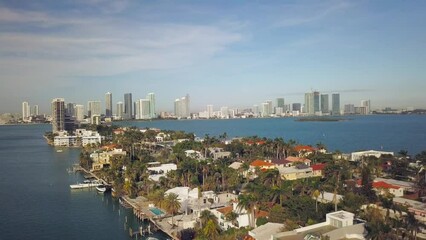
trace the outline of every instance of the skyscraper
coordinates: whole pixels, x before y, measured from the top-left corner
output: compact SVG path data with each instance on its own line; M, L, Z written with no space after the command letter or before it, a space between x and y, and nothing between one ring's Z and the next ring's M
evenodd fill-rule
M174 108L175 116L179 118L186 118L190 117L190 99L188 93L186 96L179 99L176 99L174 103Z
M271 113L270 108L270 104L269 102L265 102L261 104L261 115L262 117L266 117L270 116Z
M108 92L105 95L105 116L108 117L112 117L113 113L112 108L112 93Z
M123 118L124 120L128 120L133 118L133 113L132 109L133 109L132 95L131 93L128 93L124 94L124 109Z
M77 121L79 122L84 120L84 105L76 104L74 110L75 116Z
M52 132L55 133L59 131L64 131L65 129L65 103L63 98L55 98L57 99L53 99L51 104L52 116Z
M370 100L362 100L361 103L361 107L365 107L365 110L366 114L371 114L371 104Z
M101 102L99 101L88 101L88 117L90 118L95 115L98 116L102 115L101 114Z
M32 108L32 112L31 115L34 116L38 116L39 114L39 106L38 105L34 105Z
M293 103L292 106L292 111L299 111L300 113L301 109L301 103Z
M229 111L228 107L224 106L225 107L221 107L220 112L221 110L221 118L229 118Z
M22 119L24 120L28 120L30 116L30 107L28 102L24 101L22 104Z
M148 93L147 98L145 99L149 100L149 118L156 118L157 116L156 109L156 105L155 94L153 93Z
M123 102L117 102L117 106L115 107L117 107L116 111L116 115L118 119L123 119L124 107L124 106Z
M66 106L66 115L71 116L75 116L74 108L75 110L75 104L73 103L67 103Z
M283 112L285 109L285 103L284 98L277 98L276 101L276 107L278 108L282 108Z
M140 99L136 101L136 105L135 118L138 119L151 119L150 106L150 102L152 102L148 99Z
M213 116L213 105L207 105L207 112L208 118L212 118Z
M321 110L322 114L328 114L330 113L329 106L329 95L327 94L321 94Z
M340 115L340 94L338 93L333 93L332 96L332 115Z

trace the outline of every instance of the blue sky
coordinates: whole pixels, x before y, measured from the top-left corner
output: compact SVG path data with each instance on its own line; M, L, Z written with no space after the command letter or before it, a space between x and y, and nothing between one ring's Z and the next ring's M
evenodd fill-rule
M423 92L426 88L426 1L181 1L111 1L107 0L39 1L0 1L0 112L19 112L22 100L38 105L47 113L51 98L64 97L67 102L86 104L88 100L104 100L104 92L112 91L114 103L122 100L124 92L132 92L134 99L144 98L148 92L156 92L158 111L172 110L174 99L190 93L193 111L203 110L207 104L213 104L217 110L220 106L243 107L284 96L286 103L303 102L303 93L313 89L322 92L340 92L342 105L349 102L358 105L361 99L370 99L374 108L389 106L400 107L426 107L426 96Z

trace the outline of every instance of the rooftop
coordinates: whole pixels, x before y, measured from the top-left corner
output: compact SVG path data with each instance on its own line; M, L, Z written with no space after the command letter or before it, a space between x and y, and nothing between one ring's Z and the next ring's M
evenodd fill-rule
M273 164L262 160L256 160L254 161L249 165L255 167L269 166L273 166Z

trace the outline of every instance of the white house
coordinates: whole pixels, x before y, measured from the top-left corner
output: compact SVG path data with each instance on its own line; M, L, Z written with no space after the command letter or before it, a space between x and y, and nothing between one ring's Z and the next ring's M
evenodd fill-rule
M370 150L368 151L353 152L352 151L350 160L353 161L360 161L364 157L375 156L373 157L379 158L383 155L392 155L393 157L394 153L392 152L378 151L374 150Z
M92 171L94 171L102 169L105 165L109 165L111 162L111 157L116 155L120 155L124 156L126 155L126 151L124 151L121 149L114 149L110 151L101 151L103 152L98 151L94 152L95 153L90 154L90 158L91 158L93 162L92 167Z
M177 165L173 163L168 163L170 164L160 164L157 166L152 166L152 165L146 169L150 172L149 179L150 179L154 181L160 181L158 180L162 177L165 177L168 172L175 170L177 170ZM157 163L159 162L155 162L153 163Z
M204 158L200 152L199 151L191 150L186 150L185 153L186 157L188 157L200 160L204 159Z

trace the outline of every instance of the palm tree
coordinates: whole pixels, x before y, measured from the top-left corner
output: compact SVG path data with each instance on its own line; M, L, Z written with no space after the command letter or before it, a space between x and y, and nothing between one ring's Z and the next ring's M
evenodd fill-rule
M316 207L316 212L318 212L318 198L320 195L321 194L319 190L317 189L315 189L315 190L312 194L315 199Z
M208 222L209 221L211 220L217 223L217 219L215 215L213 214L208 210L204 210L200 213L200 217L199 217L201 228L205 227Z
M178 195L174 193L168 193L164 201L164 206L167 212L172 215L172 225L174 225L174 218L173 220L174 214L175 214L180 210L181 206L181 204L178 199Z
M249 218L249 223L250 227L255 227L254 224L254 216L255 218L254 212L256 205L256 198L251 194L242 194L238 196L238 201L237 209L241 210L244 209L246 210Z
M225 216L225 218L226 220L231 222L234 226L236 225L236 221L238 217L238 214L232 211L230 212L228 212Z
M214 239L212 240L218 239L219 235L219 228L216 222L211 219L209 219L206 225L203 229L203 233L206 238L207 236L207 239Z

